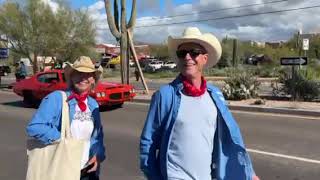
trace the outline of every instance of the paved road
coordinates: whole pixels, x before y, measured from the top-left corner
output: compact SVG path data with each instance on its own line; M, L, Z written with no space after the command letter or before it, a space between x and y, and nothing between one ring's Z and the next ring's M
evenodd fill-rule
M319 129L320 125L320 119L315 119L265 114L237 112L233 112L241 127L247 147L249 148L257 174L264 180L315 180L320 178L320 133ZM123 108L101 112L105 134L105 143L107 146L107 158L102 167L102 180L129 180L144 179L138 168L138 147L139 135L144 122L148 106L143 104L132 104L126 104ZM1 161L0 166L0 179L20 180L25 178L26 160L25 142L26 138L24 128L36 109L25 108L21 107L20 98L9 92L0 92L0 157Z

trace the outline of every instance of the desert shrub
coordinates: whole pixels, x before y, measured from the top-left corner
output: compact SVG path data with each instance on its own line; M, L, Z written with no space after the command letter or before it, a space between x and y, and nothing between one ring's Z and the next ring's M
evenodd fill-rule
M258 96L258 91L260 83L258 81L256 76L254 76L252 72L241 69L231 69L228 73L228 79L225 80L225 85L222 90L222 91L224 95L227 99L236 100L240 100L252 98Z
M284 85L280 88L279 93L282 93L287 94L291 96L293 100L298 100L311 101L316 99L320 97L320 82L318 78L317 77L317 73L314 69L310 68L306 68L295 72L292 76L290 71L282 71L280 75L279 82L283 84Z

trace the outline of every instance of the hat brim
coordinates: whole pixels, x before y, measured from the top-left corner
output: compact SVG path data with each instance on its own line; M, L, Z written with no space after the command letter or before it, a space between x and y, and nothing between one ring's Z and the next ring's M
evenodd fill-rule
M178 48L181 44L188 43L195 43L200 45L206 49L208 56L208 60L205 66L203 67L208 68L210 68L217 64L220 59L221 53L221 47L220 43L216 43L216 46L214 46L209 43L207 38L203 37L176 38L171 38L173 37L169 36L168 41L168 46L170 55L177 64L179 59L178 56L177 58L176 52Z
M95 79L97 82L100 78L102 73L102 69L101 66L98 68L93 69L91 68L85 67L81 67L73 68L72 64L68 63L67 63L65 68L64 69L64 73L67 84L71 83L71 79L70 81L71 76L74 71L78 72L87 73L95 73Z

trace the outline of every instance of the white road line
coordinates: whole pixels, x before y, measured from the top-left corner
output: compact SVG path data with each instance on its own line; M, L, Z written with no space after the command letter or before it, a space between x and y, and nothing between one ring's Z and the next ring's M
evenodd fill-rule
M276 114L265 112L257 112L243 111L235 110L231 110L232 113L245 114L253 114L266 116L279 117L287 117L298 118L306 120L320 120L320 118L318 117L309 116L297 115L281 114Z
M300 161L305 162L316 164L320 164L320 161L319 160L315 160L299 157L286 155L275 153L268 152L252 149L247 149L248 153L249 152L260 154L271 156L283 158L288 159Z

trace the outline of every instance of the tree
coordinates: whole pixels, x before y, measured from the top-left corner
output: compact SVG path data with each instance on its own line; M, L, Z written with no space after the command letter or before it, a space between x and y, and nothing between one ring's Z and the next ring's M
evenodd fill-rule
M167 44L152 44L151 46L150 44L151 55L157 57L162 58L160 59L165 59L169 57L168 46Z
M65 7L59 9L55 16L55 28L51 28L51 36L49 36L50 40L48 40L48 50L47 54L53 55L64 61L68 61L72 62L78 57L82 55L86 55L92 57L97 58L97 55L94 50L95 43L96 30L93 22L90 18L86 11L79 11L81 10L73 11Z
M59 57L63 61L67 60L72 61L78 56L90 53L95 43L95 30L92 21L86 13L81 11L73 11L68 7L61 4L59 9L54 13L51 8L41 0L28 0L22 3L5 2L0 8L0 33L8 36L11 51L28 58L33 65L33 71L35 74L38 70L37 56L50 56Z
M222 44L222 54L220 59L217 65L220 68L230 67L231 65L231 49L227 44L223 43Z

